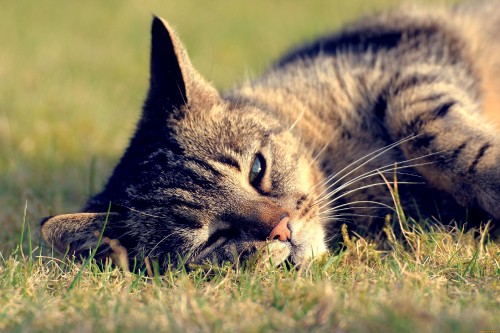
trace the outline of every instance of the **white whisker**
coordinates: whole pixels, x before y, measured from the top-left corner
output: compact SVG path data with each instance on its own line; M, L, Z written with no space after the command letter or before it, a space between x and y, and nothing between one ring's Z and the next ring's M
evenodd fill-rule
M171 236L175 234L175 232L173 232L168 235L164 237L158 242L156 244L149 252L147 256L147 257L151 256L151 255L156 248L163 242Z
M378 206L358 206L354 207L349 207L338 209L329 209L325 211L319 213L318 216L322 216L326 215L327 216L331 216L329 215L331 212L338 213L336 212L348 211L358 209L379 209L382 207Z
M338 179L332 184L325 188L322 192L317 195L320 197L332 187L340 181L360 168L370 162L392 149L403 143L411 140L417 137L419 135L411 135L407 137L388 145L378 149L354 161L346 166L335 174L320 182L313 187L310 192L311 192L321 185L327 185L331 181L337 177L342 173L352 167L357 163L361 162L366 159L368 159L361 164L356 167L352 170Z
M345 188L348 184L352 184L353 180L368 178L368 173L374 173L373 176L381 172L379 171L385 172L390 170L394 170L394 169L397 164L397 169L402 169L413 168L417 166L421 166L436 163L434 162L426 162L408 165L407 163L422 159L431 156L442 153L444 151L440 151L418 157L385 165L377 169L374 169L363 174L359 175L352 179L347 182L340 187ZM363 165L360 165L355 169L350 172L344 176L340 178L326 188L319 196L325 193L326 190L328 190L340 182L346 176L350 174L357 169ZM336 190L321 198L317 201L321 201L332 196L332 193L338 192L336 188Z
M390 164L382 167L383 168L371 170L365 173L361 174L341 185L334 190L323 197L316 200L318 204L328 199L343 189L361 180L375 176L381 173L392 173L396 169L394 165ZM427 165L435 162L425 162L423 163L414 164L399 166L397 166L397 170L412 168L418 166ZM401 163L405 163L408 161L404 161ZM396 170L396 174L399 174ZM421 178L423 177L418 177Z
M330 220L335 220L340 217L350 217L348 216L363 217L379 218L383 218L383 217L371 215L364 214L346 213L347 214L330 215L332 216L325 217L325 221Z
M114 206L120 206L118 207L124 208L135 213L137 213L141 215L150 217L162 219L166 219L166 217L164 216L156 215L148 213L143 212L130 207L125 206L120 204Z
M309 94L306 100L303 104L301 110L301 111L296 119L292 125L290 126L289 131L292 131L296 125L297 125L304 115L307 108L307 106L309 102L310 95Z
M339 205L332 207L328 210L327 211L331 210L335 210L341 208L346 207L350 209L353 209L358 207L347 207L349 206L360 203L365 204L376 204L380 206L381 207L390 208L388 209L394 210L394 208L386 204L380 202L367 200L361 200L357 201L354 201Z
M311 161L309 164L310 167L314 162L316 162L319 157L328 147L331 141L331 140L327 142Z
M338 200L343 197L357 191L377 186L381 186L382 185L386 186L388 185L384 182L380 182L382 183L376 183L363 186L354 189L346 192L339 196L334 198L331 200L325 203L319 207L320 210L326 206L327 206ZM397 184L411 185L422 184L424 184L420 182L397 182ZM389 184L393 184L395 183L391 183Z

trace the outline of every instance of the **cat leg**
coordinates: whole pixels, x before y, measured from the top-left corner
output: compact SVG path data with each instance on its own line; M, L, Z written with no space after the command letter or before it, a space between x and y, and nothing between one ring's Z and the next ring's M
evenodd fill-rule
M488 124L481 114L481 106L475 92L459 87L451 80L442 79L429 73L440 73L438 69L424 75L400 76L392 82L385 96L386 110L384 117L385 126L391 139L395 141L414 135L416 136L400 146L408 159L420 158L415 162L421 163L416 168L432 186L450 193L459 204L470 207L478 205L496 219L500 219L500 139L494 128Z

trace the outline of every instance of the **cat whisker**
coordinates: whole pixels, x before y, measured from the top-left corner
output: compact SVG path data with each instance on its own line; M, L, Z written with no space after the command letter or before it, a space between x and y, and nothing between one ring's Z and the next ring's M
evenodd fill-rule
M359 207L348 207L352 205L361 203L362 204L375 204L380 206L378 208L382 207L394 210L394 208L388 205L381 202L376 201L364 200L360 200L358 201L354 201L335 206L328 209L327 211L341 209L345 208L346 209L354 209ZM320 214L322 213L324 212L320 212Z
M116 204L113 206L119 206L117 207L123 208L135 213L139 214L139 215L151 217L161 219L166 219L167 217L165 216L157 215L143 212L138 210L131 207L125 206L120 204Z
M426 158L435 155L440 154L444 151L439 151L414 158L389 164L376 169L371 170L352 179L346 183L346 184L360 177L367 175L368 173L378 171L376 170L382 171L393 170L397 165L397 169L401 169L412 168L418 166L426 165L436 163L432 161L430 162L425 162L417 164L406 165L407 163ZM365 164L358 166L358 167L342 177L338 179L324 190L318 195L320 197L327 191L340 182L344 178L356 170ZM327 196L332 196L330 192Z
M382 174L389 174L404 175L408 175L397 171L395 173L396 167L392 166L390 167L384 167L381 169L377 169L369 171L354 178L341 185L327 195L317 201L319 202L323 199L327 199L336 193L344 188L364 179L370 178ZM415 165L413 165L397 168L398 169L410 168Z
M393 170L397 166L398 170L417 167L418 166L427 165L435 163L434 161L427 162L416 164L406 165L407 163L433 156L441 154L448 150L443 150L431 153L417 157L385 165L378 170L381 171ZM353 170L347 174L340 178L330 185L317 196L321 196L321 195L334 186L341 180L354 171L358 168L362 166L367 163L364 163ZM353 180L360 179L369 178L368 174L371 172L378 173L376 168L352 179L345 184L352 183ZM409 173L405 173L395 172L398 174L407 175L409 176L423 178L421 175L413 174ZM329 177L325 184L329 182L334 176ZM324 197L316 200L319 202L326 198ZM418 135L411 137L407 137L410 139L416 138ZM331 197L331 193L329 193L326 197ZM381 155L383 152L382 153L371 159L373 159ZM339 171L336 175L340 173ZM366 175L366 177L362 177Z
M241 94L237 94L236 101L235 99L234 104L237 108L238 107L241 105L240 103L242 96Z
M206 257L216 249L229 240L225 237L218 237L214 242L210 243L208 242L200 246L194 251L190 254L192 254L192 261L197 261L198 258L204 258Z
M346 223L351 224L355 221L352 219L344 218L338 217L340 218L336 218L333 220L337 223ZM324 220L320 220L320 223L325 223L325 224L332 221L332 219L327 219L325 218ZM325 240L328 242L335 238L335 237L339 237L339 235L333 235Z
M188 101L186 99L182 91L183 90L179 84L180 83L176 82L176 85L178 89L178 92L181 97L183 101L183 103L186 109L190 112Z
M358 217L363 217L378 218L382 218L384 217L364 214L346 213L344 214L332 215L324 218L324 221L328 221L335 220L340 217L347 217L351 216Z
M290 127L288 131L292 131L294 128L302 118L304 115L307 108L307 106L309 102L310 95L309 94L307 98L305 101L302 106L301 110L298 116L294 122Z
M339 196L335 197L331 200L325 203L319 207L320 210L325 207L337 201L341 198L346 196L357 191L363 190L369 188L377 186L382 186L382 185L386 186L388 185L384 182L379 182L381 183L375 183L359 187L348 191ZM424 184L421 182L397 182L397 184L411 185L415 185ZM389 182L389 184L395 184L395 182Z
M341 177L335 182L326 188L320 193L317 195L320 196L326 192L339 181L343 179L357 170L368 163L394 148L419 136L418 135L411 135L393 143L380 148L372 152L365 155L349 164L342 169L326 179L319 182L312 188L310 192L314 191L318 186L322 185L326 185L345 171L356 165L357 163L364 162L359 165L349 172ZM365 161L363 160L368 159Z
M349 211L357 209L379 209L382 207L378 206L356 206L354 207L349 207L338 209L329 209L318 214L317 216L331 216L327 214L329 214L333 212L337 213L338 212L345 211Z
M438 152L430 153L422 156L398 162L395 164L388 164L378 169L374 169L366 172L348 181L344 184L330 193L316 200L316 203L319 203L329 198L333 195L338 192L342 189L353 184L354 183L359 180L368 178L376 175L381 173L386 173L392 170L398 170L412 168L419 166L431 164L436 162L426 162L406 165L411 162L431 156L442 153L443 151ZM408 173L403 173L396 171L396 174L401 174L423 178L422 176Z
M332 215L329 214L336 213L342 211L360 209L379 209L382 207L387 208L393 211L396 210L392 207L383 203L378 202L374 201L355 201L336 206L329 209L321 212L317 215L320 217L320 222L335 220L335 221L340 222L339 217L354 216L352 212L349 216L348 213L344 213ZM348 207L354 204L358 204L360 203L369 203L379 205L377 206L360 206ZM381 218L380 216L366 215L366 217ZM355 216L362 216L365 214L358 214Z
M308 165L309 166L310 166L317 161L319 157L328 147L331 142L331 140L324 144L324 145L318 153L316 154Z
M168 235L164 237L158 242L155 245L148 253L147 257L150 257L153 252L157 249L160 244L175 234L177 233L175 232L173 232Z
M388 165L381 167L383 168L371 170L360 175L352 179L341 185L326 195L316 200L318 204L328 199L343 189L361 180L379 175L382 173L394 173L394 170L400 170L402 169L413 168L417 166L427 165L435 162L425 162L421 163L399 166L399 165L393 166L395 165ZM406 164L410 160L401 162ZM403 174L396 171L396 175L399 174ZM410 173L405 175L411 175Z

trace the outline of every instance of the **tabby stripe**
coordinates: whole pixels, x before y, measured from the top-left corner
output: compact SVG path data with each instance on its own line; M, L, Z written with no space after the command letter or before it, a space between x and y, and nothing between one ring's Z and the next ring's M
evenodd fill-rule
M190 180L195 185L209 189L210 188L214 188L216 183L212 181L194 171L194 170L186 168L181 168L183 169L179 169L176 171L180 174L178 175L184 176ZM177 181L181 181L184 180L178 177L177 177Z
M474 161L469 168L468 172L470 173L474 173L477 166L480 161L485 154L486 150L491 147L491 144L489 143L485 143L479 150L476 156Z
M410 134L418 134L423 126L425 122L422 118L422 115L418 115L414 117L412 121L408 123L406 127L406 131L401 131L400 135L401 137L405 137L409 135Z
M402 90L407 89L414 87L418 84L428 83L436 81L436 76L414 75L401 81L398 85L394 86L394 83L401 80L399 74L389 85L382 89L375 100L373 107L374 112L376 116L382 119L385 118L385 114L387 109L388 96L388 92L392 92L393 96L399 94ZM414 103L426 103L430 102L437 101L447 95L440 93L436 93L422 98Z
M339 61L334 61L334 64L335 70L333 71L335 75L335 79L340 85L341 90L345 93L349 100L352 100L352 97L349 92L349 88L345 81L345 79L342 73L344 73L344 69L342 68L341 67Z
M208 163L202 160L194 158L188 158L188 160L196 164L202 168L203 169L209 171L216 177L220 177L221 175L221 173Z
M432 94L422 98L417 101L419 103L423 103L436 102L446 96L446 94L442 93L435 93L437 94Z
M161 212L158 214L153 213L151 207L162 207L166 205L172 205L183 206L188 208L200 210L206 208L204 202L196 198L190 198L190 196L186 197L182 193L169 191L167 192L163 192L161 197L157 197L161 194L156 193L155 195L147 196L142 197L134 202L134 209L138 214L142 214L146 216L162 218L163 220L164 216Z
M435 138L436 136L432 134L422 134L418 136L412 141L409 143L411 144L417 149L427 148L430 144Z
M387 98L385 88L384 91L380 94L378 96L374 104L373 109L376 116L381 119L384 119L386 114L387 106Z
M413 88L419 85L426 84L430 84L436 82L438 76L434 75L421 74L417 73L404 78L400 82L396 81L394 85L391 88L391 92L396 96L400 94L404 90Z
M182 183L184 182L181 181L185 179L176 178L175 182L162 183L161 185L161 189L162 191L171 190L181 190L186 191L188 192L193 191L193 187L189 186L189 182Z
M402 135L408 134L408 132L413 133L419 133L420 129L427 123L437 120L446 116L450 110L456 103L455 101L449 101L451 102L444 103L435 108L431 113L431 117L427 113L423 113L416 116L414 118L406 127L406 132L400 133Z
M346 140L350 140L352 138L352 134L348 131L349 130L343 129L341 133L341 137Z
M241 172L241 168L239 163L237 160L230 156L219 156L215 159L216 161L229 166Z
M454 161L457 159L459 155L464 149L467 145L467 143L465 142L458 147L454 150L450 158L453 162Z
M454 101L450 101L452 102L448 102L441 105L432 112L433 116L430 120L432 121L437 119L445 117L448 113L452 106L453 106L457 103Z
M192 230L198 229L203 227L203 225L197 217L192 215L187 215L186 212L179 211L174 210L169 213L170 218L171 218L184 228L188 228Z
M200 204L193 202L187 201L177 198L169 198L168 201L167 201L169 205L181 206L186 207L190 209L200 210L204 208L204 206Z
M243 152L242 148L238 146L236 142L230 141L230 142L226 144L225 148L228 149L237 155L243 155L244 152Z
M320 55L335 55L339 53L353 52L355 54L363 54L368 51L375 54L383 50L390 50L395 48L402 49L399 53L407 54L415 49L421 51L420 43L410 41L415 40L425 42L436 38L440 38L440 29L435 25L420 27L410 24L398 28L377 26L378 27L367 32L365 27L353 29L352 31L345 31L340 34L326 37L297 49L286 55L277 63L276 67L284 66L289 63L301 59L314 58ZM448 57L453 56L451 52Z

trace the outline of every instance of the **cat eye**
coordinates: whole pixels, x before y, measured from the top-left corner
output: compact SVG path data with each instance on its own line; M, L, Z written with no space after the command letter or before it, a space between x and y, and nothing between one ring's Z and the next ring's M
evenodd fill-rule
M251 170L250 169L249 180L250 182L254 187L257 186L262 179L265 173L265 161L264 157L260 154L257 154L254 159Z

